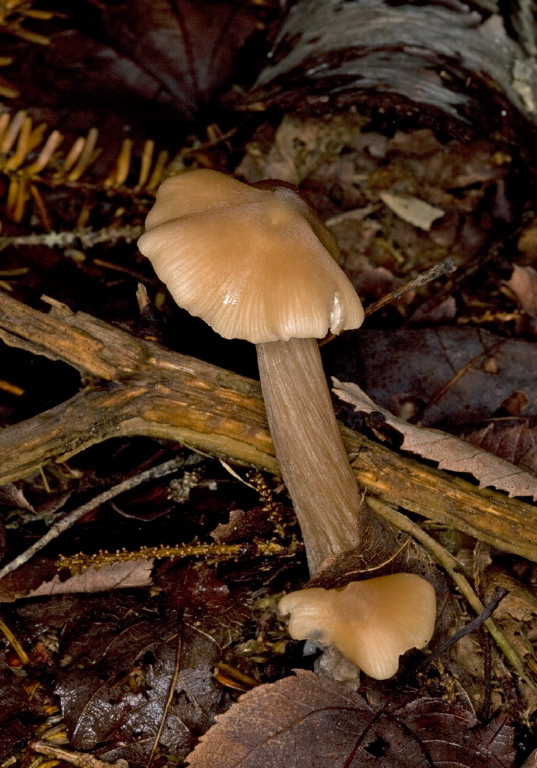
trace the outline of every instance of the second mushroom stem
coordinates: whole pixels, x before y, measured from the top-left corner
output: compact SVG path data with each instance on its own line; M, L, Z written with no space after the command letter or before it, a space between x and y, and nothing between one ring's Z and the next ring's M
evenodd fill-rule
M257 344L257 350L260 378L270 429L281 471L299 521L307 555L310 574L314 576L325 559L359 545L358 514L360 506L360 492L349 463L335 417L316 339L291 339Z

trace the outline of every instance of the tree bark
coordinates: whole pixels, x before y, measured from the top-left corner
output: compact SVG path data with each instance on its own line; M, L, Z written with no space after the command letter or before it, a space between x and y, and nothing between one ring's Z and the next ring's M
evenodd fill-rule
M457 138L494 133L510 144L521 145L534 156L532 136L537 118L537 67L534 22L525 0L513 3L511 18L503 19L495 2L464 4L455 0L420 3L379 0L300 0L292 8L278 34L269 60L247 98L246 108L258 110L274 106L326 116L353 106L389 127L406 128L430 127L446 136Z

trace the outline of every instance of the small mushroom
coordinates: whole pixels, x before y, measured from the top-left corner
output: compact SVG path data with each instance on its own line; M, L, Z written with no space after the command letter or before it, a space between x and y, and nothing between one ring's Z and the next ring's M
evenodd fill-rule
M287 594L280 602L279 609L282 614L290 613L289 632L294 639L319 641L322 645L333 645L346 657L351 660L368 675L377 679L387 679L397 672L400 655L413 648L422 648L429 642L434 632L436 609L435 590L429 582L415 574L400 573L358 582L351 582L342 589L331 589L311 588Z
M357 516L360 505L359 491L338 430L316 340L328 334L360 326L365 315L355 290L332 256L339 253L336 243L316 215L295 190L277 182L263 182L258 189L211 170L196 170L171 178L160 187L155 205L146 220L146 232L139 241L140 251L147 256L179 306L202 318L223 337L245 339L256 344L261 383L271 432L282 473L300 524L311 574L316 572L325 558L358 545Z

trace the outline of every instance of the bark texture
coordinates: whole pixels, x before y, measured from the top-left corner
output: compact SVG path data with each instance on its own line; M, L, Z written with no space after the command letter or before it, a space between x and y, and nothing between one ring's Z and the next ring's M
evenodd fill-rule
M268 64L262 71L248 98L248 104L257 110L275 105L287 109L304 109L325 115L354 105L399 128L427 125L451 136L496 132L509 142L524 143L531 152L531 125L537 121L537 63L530 19L524 2L513 3L511 18L502 18L495 3L466 4L457 1L417 3L382 0L301 0L292 7L277 37Z

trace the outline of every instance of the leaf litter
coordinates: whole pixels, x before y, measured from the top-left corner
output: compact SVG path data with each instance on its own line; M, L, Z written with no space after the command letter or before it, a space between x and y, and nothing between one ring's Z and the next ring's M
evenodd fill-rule
M225 701L222 690L214 678L213 669L225 646L239 635L245 612L240 606L220 595L218 617L211 616L211 607L172 607L166 599L152 600L144 596L118 597L86 602L84 615L64 629L65 642L56 689L74 748L88 750L97 748L97 756L107 760L125 758L131 767L145 764L159 730L176 664L178 668L177 682L159 740L160 748L171 757L182 760L190 750L196 737L206 730Z
M337 356L334 361L333 372L339 380L356 382L376 403L400 417L409 403L413 410L411 420L428 427L449 425L449 429L505 414L501 409L514 392L523 392L527 400L523 415L537 415L537 350L535 344L523 339L502 337L480 328L450 327L428 327L389 330L368 329L350 333L338 343Z
M495 215L482 216L508 177L510 159L494 158L486 142L446 153L430 131L418 131L408 135L398 132L391 139L362 129L363 118L346 116L334 121L285 119L267 165L270 175L302 182L312 201L325 199L324 214L341 218L334 223L339 240L350 247L345 255L348 272L367 295L381 294L402 280L399 275L436 260L443 248L453 248L459 265L483 251ZM219 698L208 677L207 663L198 663L198 651L211 659L213 644L203 648L196 641L195 630L201 630L224 646L240 633L248 614L230 601L226 585L211 584L206 574L198 580L187 577L176 591L158 599L88 595L67 604L53 597L57 617L69 615L69 623L62 629L60 657L63 666L58 685L69 714L70 733L93 744L96 734L104 740L95 746L104 755L127 755L133 766L144 762L151 740L135 710L146 713L147 729L155 733L178 647L176 639L187 645L179 662L190 691L179 681L170 716L172 733L167 722L161 740L179 760L213 715L229 705L221 689ZM417 699L415 704L393 702L389 710L397 722L383 713L382 694L369 687L370 697L357 697L340 687L329 690L310 675L308 686L295 687L283 679L280 702L294 724L293 705L303 714L314 701L352 700L350 723L363 738L360 745L346 743L347 717L331 720L317 741L318 729L305 727L316 719L306 713L304 724L290 733L304 737L294 743L294 765L315 765L314 747L331 758L325 765L339 765L342 742L345 761L358 760L359 749L365 765L387 764L430 765L432 760L460 758L457 765L513 765L513 733L498 720L481 729L471 709L442 700ZM515 390L525 392L529 413L536 402L525 354L531 347L520 340L511 370L493 346L499 342L475 328L435 329L435 340L420 330L414 334L405 349L399 332L383 333L384 341L365 355L365 370L371 383L391 402L378 401L387 408L407 397L417 404L417 415L430 425L493 417ZM385 191L420 200L446 214L431 225L430 240L378 203ZM269 686L261 687L255 719L239 715L248 695L230 709L242 739L225 742L212 766L236 759L246 738L255 743L257 725L280 714L262 706ZM212 72L219 77L223 68L204 70L221 30L216 15L206 40L196 47L202 58L197 84L190 81L187 69L179 75L186 108L213 88ZM105 10L110 26L106 49L115 73L133 71L128 41L121 36L122 5ZM165 83L173 68L187 60L171 7L164 4L162 29L179 43L179 60L175 43L153 67ZM266 653L268 645L260 634L255 639L267 676L279 673L286 663ZM231 508L230 519L215 535L225 535L235 527L256 535L248 515ZM437 321L429 313L426 322L453 321L462 297L448 297L449 305ZM238 38L249 29L239 26L218 54L233 60ZM211 704L196 710L192 669ZM251 563L226 571L227 579L247 582ZM406 375L412 351L413 366L404 389L393 383L398 369ZM469 369L458 381L453 381L458 372L482 352L491 353ZM266 592L281 585L272 571L262 576ZM415 295L397 303L397 312L407 317ZM436 732L445 751L440 757L430 743ZM155 582L162 586L173 570L160 569ZM99 700L106 715L101 723L92 708ZM66 35L68 55L75 49L77 36ZM374 331L365 331L361 345L364 352ZM113 578L100 581L100 587L117 586ZM332 729L341 741L330 747ZM363 150L358 163L349 150ZM89 574L88 579L99 589L99 578ZM349 357L356 358L356 336ZM191 20L202 12L192 6ZM206 723L198 728L196 713ZM121 35L113 35L115 19ZM345 208L359 212L347 217ZM70 615L69 606L82 606ZM189 666L189 647L195 661ZM503 350L511 344L502 339ZM439 686L440 695L450 695Z
M479 425L464 427L458 432L465 440L510 462L515 465L533 473L537 475L537 416L520 417L500 417L496 419L491 419Z

